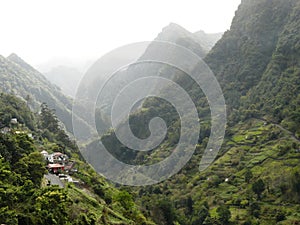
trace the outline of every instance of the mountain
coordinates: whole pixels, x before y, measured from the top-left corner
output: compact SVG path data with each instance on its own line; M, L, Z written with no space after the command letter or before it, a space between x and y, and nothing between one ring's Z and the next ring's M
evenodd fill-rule
M232 117L236 115L234 112L237 109L244 111L239 116L246 117L264 117L272 122L279 123L293 132L299 134L299 129L295 128L299 126L298 101L298 75L299 75L297 59L299 59L299 52L298 43L299 39L298 24L299 6L296 1L277 1L255 1L252 3L245 1L239 8L233 21L230 31L225 33L223 37L206 57L205 60L212 69L219 80L223 89L228 105L233 112ZM236 120L242 119L237 115ZM262 7L259 11L258 7Z
M71 133L73 132L72 123L72 100L64 95L59 87L51 83L38 71L28 64L23 60L15 54L12 54L6 58L0 55L0 78L1 84L0 91L7 93L13 94L21 98L35 111L39 111L41 103L47 103L50 108L55 109L56 113L58 117L63 123L67 130ZM90 126L78 116L74 115L75 120L82 126L82 129L86 129L88 133L92 132Z
M133 197L126 190L118 190L108 183L93 170L89 165L82 161L76 145L61 128L55 114L47 106L43 105L42 113L38 115L32 113L24 101L14 96L0 93L0 124L7 127L0 127L0 185L1 189L0 194L1 199L0 206L0 223L10 225L20 224L24 225L43 224L85 224L89 225L96 224L154 224L142 214L133 201ZM59 151L63 153L76 169L71 172L59 171L66 177L72 177L67 181L61 181L58 176L49 173L46 169L46 161L41 152L45 152L50 154ZM61 186L54 185L53 180ZM12 118L15 123L10 123Z
M194 33L188 31L179 25L171 23L164 28L155 40L166 41L173 42L186 47L190 48L197 49L197 54L202 57L208 53L209 51L221 37L223 33L216 33L208 34L203 31L199 31ZM75 97L77 87L80 81L84 74L83 70L76 67L69 62L65 62L65 64L59 64L59 62L55 62L55 63L47 65L41 65L39 66L48 80L60 87L64 94ZM79 62L76 64L82 65L85 63ZM92 64L88 62L84 64ZM120 60L116 58L115 61Z
M299 183L300 171L299 108L300 110L299 95L300 82L299 45L300 4L299 0L243 0L236 13L230 28L214 46L204 59L214 73L222 88L227 105L228 123L224 143L214 163L204 171L200 172L198 168L210 134L210 114L209 105L202 91L190 78L180 71L171 71L175 82L181 86L191 97L196 104L201 124L201 131L195 154L179 173L159 184L135 189L138 203L144 207L144 212L160 224L279 224L299 224L300 187ZM141 139L149 137L149 123L152 118L159 116L166 121L168 132L159 147L149 152L141 152L130 149L119 141L113 129L102 137L102 142L113 156L129 164L140 165L148 165L162 161L172 153L178 141L180 121L173 107L159 99L151 98L143 102L139 111L132 114L129 119L132 132ZM198 45L190 44L193 52L201 52L203 48L195 49ZM96 141L89 146L91 151L99 147ZM126 172L121 174L126 178ZM168 92L167 88L161 92ZM122 123L118 129L122 130ZM135 179L139 178L137 173Z
M199 31L194 33L190 32L179 25L174 23L170 23L170 24L162 29L161 33L159 33L155 40L162 41L167 41L172 42L197 51L196 54L202 57L206 55L221 37L222 37L223 33L214 33L210 34L206 33L203 31Z
M153 61L158 54L162 57L165 53L161 50L161 45L166 42L166 44L174 43L173 49L167 54L174 56L173 60L180 62L186 60L183 56L174 53L177 51L175 46L181 46L194 52L197 56L201 58L205 56L207 52L201 46L201 40L195 35L176 24L172 23L162 29L153 42L149 43L140 43L133 45L124 46L109 53L98 60L94 64L87 72L84 78L79 85L75 103L77 102L86 104L85 108L90 109L96 104L98 115L96 119L96 124L101 124L97 127L101 137L112 125L109 121L102 118L109 118L113 103L119 92L125 85L135 80L152 76L167 77L171 79L179 72L177 68L170 69L166 63ZM88 114L94 110L89 110L79 115L87 121L94 119L93 115ZM134 90L134 96L139 96L144 90L143 86L137 86ZM124 120L124 109L118 113L117 124ZM159 92L158 84L152 83L152 92ZM134 112L141 107L142 100L131 110ZM99 90L101 90L101 94L99 98ZM121 67L129 65L128 67L124 68ZM147 61L143 63L138 63L142 61ZM89 124L94 123L91 120Z
M196 36L200 42L201 45L205 51L209 52L214 46L217 42L217 41L221 39L222 35L224 34L223 32L215 33L205 33L205 32L201 30L194 33L194 36Z
M0 215L15 224L15 210L20 210L18 216L24 220L32 217L32 205L41 209L37 214L41 220L49 204L48 196L56 196L64 200L66 195L73 198L70 204L75 213L92 223L94 216L103 215L110 222L102 221L103 224L147 223L142 215L149 217L157 224L170 225L180 224L185 225L209 224L213 225L240 224L300 224L300 145L299 134L300 116L299 83L300 67L299 60L300 50L300 2L296 0L242 0L229 29L207 54L195 34L190 33L177 25L172 24L164 29L157 39L182 45L200 56L209 66L219 82L226 100L228 120L224 142L215 161L205 171L199 171L199 163L203 157L211 131L211 114L208 100L201 89L193 79L179 68L157 65L130 66L127 70L121 70L119 75L126 75L129 71L132 77L121 77L117 84L110 87L114 96L129 79L142 77L147 71L152 73L158 70L161 77L170 78L187 93L195 104L201 128L195 152L187 164L172 177L155 185L129 188L123 186L120 192L106 184L85 164L81 164L83 173L77 177L92 187L92 192L100 196L100 202L93 201L88 194L90 189L78 190L71 186L64 194L52 188L44 194L38 190L32 198L24 198L32 195L32 180L37 178L26 165L41 167L38 160L30 161L28 157L34 149L48 148L58 148L59 144L70 143L66 148L69 153L72 142L61 141L67 137L61 133L48 132L48 122L39 123L41 127L34 134L42 136L35 144L22 137L13 136L0 142L1 155L7 162L0 162L4 185L1 199L5 199ZM181 118L175 107L162 98L151 97L137 104L127 121L122 117L116 130L109 129L100 139L112 156L130 165L148 166L162 161L172 154L181 136L188 138L190 133L185 130L180 134ZM45 95L56 91L55 86L48 85L41 75L13 54L12 60L1 57L0 62L2 88L7 92L14 92L26 99L28 105L33 105L25 95L27 88L39 88L27 83L25 79L45 86L46 92L39 91ZM148 183L147 177L138 170L115 170L111 161L98 157L100 147L98 139L87 146L87 159L96 169L104 165L106 172L114 173L126 181L143 180L144 184ZM37 125L33 115L28 115L25 103L9 98L1 103L1 125L9 125L12 117L16 117L26 127L34 132ZM149 152L137 151L121 143L115 132L120 131L124 138L128 133L126 126L128 121L132 134L143 140L151 136L153 131L155 140L161 140L161 144ZM159 44L151 43L137 58L145 60L155 57L162 58L175 51L163 52ZM89 94L94 96L103 84L103 80L90 79L81 88L83 100L88 101ZM170 91L173 86L163 86L158 92L162 97L171 95L181 104L186 100ZM165 122L167 133L164 138L156 133L164 127L152 126L154 117L161 117ZM157 170L150 171L156 178L165 177L163 171L168 165L162 163L162 167ZM183 55L170 54L171 58L189 64ZM189 127L196 130L198 121L187 120ZM82 109L80 117L88 121L90 114ZM63 203L50 207L54 210L62 206L64 212L68 205ZM138 96L143 87L138 87L131 97ZM99 72L98 67L90 69L90 73ZM199 68L197 64L191 71L197 72ZM133 198L124 191L124 189L133 193ZM186 107L187 115L191 115L191 109ZM103 128L102 121L98 122L98 128ZM89 205L89 213L83 211ZM154 89L160 82L152 84ZM116 63L122 64L122 57ZM184 150L188 151L190 146L185 146ZM97 215L99 209L106 209ZM107 57L107 62L111 62L112 58ZM46 138L49 142L39 142ZM131 51L124 51L125 56ZM21 166L16 167L16 160ZM132 199L138 204L137 209ZM104 73L108 68L102 67ZM112 99L106 98L108 104ZM147 148L146 144L141 147Z
M162 29L161 33L159 33L155 40L160 41L165 41L172 42L190 49L194 49L196 51L195 53L201 57L205 56L207 52L202 46L202 43L200 38L199 40L197 36L178 25L174 23L170 23L170 24Z
M269 63L258 84L251 90L249 92L244 100L247 109L253 111L261 117L265 117L266 119L275 123L278 123L295 134L299 139L300 135L300 110L299 105L300 99L299 92L300 94L299 78L300 72L299 68L300 56L300 35L299 31L300 27L299 21L300 9L300 5L298 2L293 9L286 20L286 24L278 36L278 41L275 50L273 51L272 58Z
M223 90L227 98L227 104L231 106L238 107L241 96L246 94L250 89L258 84L269 63L276 48L279 36L287 22L290 13L295 3L291 1L263 1L259 2L255 1L252 3L245 1L240 6L233 20L230 31L225 32L223 38L219 41L208 55L205 60L214 72L223 86ZM260 5L262 8L259 10Z

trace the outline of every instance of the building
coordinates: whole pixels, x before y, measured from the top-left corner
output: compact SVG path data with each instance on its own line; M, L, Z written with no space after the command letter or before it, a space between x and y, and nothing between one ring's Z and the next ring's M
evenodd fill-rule
M48 154L47 160L51 163L56 163L63 164L67 163L69 158L68 157L68 156L60 152L55 152L53 153L49 155Z
M48 164L47 167L48 171L51 173L57 174L61 172L62 171L64 171L65 166L60 164Z

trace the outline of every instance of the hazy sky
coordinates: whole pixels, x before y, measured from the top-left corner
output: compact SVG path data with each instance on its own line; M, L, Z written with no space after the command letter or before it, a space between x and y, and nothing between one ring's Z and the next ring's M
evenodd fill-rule
M229 29L232 18L241 0L147 0L105 0L51 0L47 1L35 0L2 0L0 4L1 33L0 38L0 54L6 56L12 52L16 53L32 65L38 65L54 59L68 58L74 60L88 60L92 58L99 57L105 53L117 47L137 41L148 41L154 39L164 26L172 22L177 23L192 32L203 30L207 32L220 32Z

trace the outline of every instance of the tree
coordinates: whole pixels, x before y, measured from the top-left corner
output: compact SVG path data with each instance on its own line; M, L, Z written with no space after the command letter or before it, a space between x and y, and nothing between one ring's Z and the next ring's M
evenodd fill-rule
M259 202L252 202L250 205L249 209L250 215L255 216L253 217L259 218L260 214L261 207L260 206L258 203Z
M153 215L154 221L155 222L158 224L167 225L173 225L176 218L175 211L174 207L170 199L166 198L161 198L163 199L157 199L159 200L154 199L151 204L151 214Z
M278 210L276 214L276 222L279 222L285 220L286 218L285 212L281 210Z
M262 192L265 190L265 184L262 179L257 180L254 184L253 182L252 188L253 192L257 195L257 197L260 201L261 197Z
M229 224L229 221L231 217L231 213L228 206L224 205L222 205L218 207L217 210L217 211L219 218L220 223L224 225Z
M187 214L190 215L193 213L193 205L194 203L191 197L189 196L187 199Z
M43 161L43 156L38 152L32 152L34 153L30 153L28 156L24 157L24 161L27 166L28 164L28 172L29 176L28 178L38 187L40 186L43 176L46 172L46 170Z
M166 224L173 224L173 222L175 219L175 214L173 206L167 199L163 199L165 200L161 200L159 204L160 204L160 209L162 210Z
M126 210L132 210L132 209L134 205L134 203L132 197L128 192L124 191L120 191L120 192L116 194L115 199L116 201L120 203L122 207Z
M209 217L208 215L203 223L203 225L212 225L216 224L216 221L212 218L211 218L210 214Z
M37 224L53 224L55 221L55 224L69 224L68 214L67 213L69 207L72 203L68 196L67 191L68 190L61 189L57 187L51 187L49 188L40 190L41 193L36 193L37 196L36 196L34 208L35 210L32 216L36 219L37 219L41 220L36 223Z
M247 169L245 173L245 182L249 184L250 180L252 179L253 175L250 169Z
M300 173L298 171L294 171L296 172L293 172L291 179L291 181L292 191L298 193L296 194L300 194Z
M41 122L40 124L42 129L47 129L51 132L56 132L60 130L59 123L59 121L55 114L54 110L50 109L46 103L42 103L41 106L41 111L40 116Z
M203 205L200 209L197 216L196 221L195 219L192 223L192 225L204 224L204 222L206 219L206 218L210 216L208 208Z

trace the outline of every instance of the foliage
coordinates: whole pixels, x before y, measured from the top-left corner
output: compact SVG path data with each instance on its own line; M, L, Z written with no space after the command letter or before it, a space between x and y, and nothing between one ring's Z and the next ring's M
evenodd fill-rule
M231 217L231 213L228 207L229 206L223 205L222 205L218 207L217 210L217 211L219 218L220 223L225 225L230 223L229 222L229 221Z
M181 71L163 68L162 73L171 74L174 79L191 97L195 103L201 123L201 131L195 154L190 161L180 172L164 182L148 187L132 188L133 196L126 191L117 191L95 174L89 166L80 161L80 172L74 176L84 182L94 195L89 195L83 191L71 186L66 190L62 190L50 188L42 189L36 186L43 171L38 169L36 174L31 173L30 166L40 168L39 159L33 155L40 146L23 136L11 135L1 135L0 148L1 157L0 164L1 187L0 220L8 224L16 224L20 221L24 224L46 224L65 223L67 217L72 218L75 224L92 224L96 221L101 224L114 224L114 220L124 224L132 223L141 224L148 222L133 202L137 201L144 215L152 218L158 224L180 224L184 225L199 224L268 224L299 224L300 180L299 152L300 122L300 89L299 76L300 72L299 57L300 3L296 0L244 0L236 13L232 26L204 59L216 76L225 95L228 112L228 125L225 140L217 159L207 170L199 172L198 167L210 133L210 112L207 100L202 91L192 79ZM147 138L149 134L148 123L154 117L159 116L166 121L168 132L160 147L146 153L132 151L119 142L113 130L104 135L101 139L115 157L127 163L146 165L155 163L170 155L180 136L180 119L174 107L163 100L156 98L148 98L136 112L130 116L129 120L133 133L140 138ZM68 142L53 111L46 106L42 107L44 111L39 119L23 114L26 110L18 109L11 97L6 97L0 108L2 125L9 125L10 117L16 117L22 123L28 124L33 131L36 127L35 120L39 120L39 127L42 131L36 133L42 143L55 142L55 148L61 148L69 152L77 152ZM48 217L42 208L51 205L51 192L57 200ZM105 127L104 115L98 115L97 128ZM179 42L190 48L198 48L186 39ZM86 147L92 151L97 147L96 141ZM59 219L52 214L62 208ZM171 91L167 88L162 90L162 94L168 95ZM48 93L43 92L41 99L49 99ZM5 82L3 87L10 90L9 82ZM2 66L11 72L10 66ZM2 65L8 62L2 58ZM35 207L39 207L40 211L35 212ZM190 49L196 53L200 49ZM55 102L51 100L50 108ZM59 115L63 112L56 110Z
M11 115L5 118L2 117L0 109L0 123L3 118L5 124L6 124L11 117L16 117L21 123L25 123L31 130L33 124L30 118L25 118L24 115L32 115L28 111L28 107L24 112L24 105L27 105L31 109L36 112L38 111L41 104L45 102L47 103L49 107L55 109L57 115L60 121L62 121L69 132L73 132L72 121L72 100L61 92L60 88L52 84L39 72L15 54L12 54L6 58L0 55L0 78L1 82L0 91L9 94L15 95L22 99L21 103L18 107L17 103L9 102L5 103L5 107L0 107L2 109L14 105L14 110L9 109ZM73 115L73 118L77 121L81 128L92 133L90 126L87 122L84 121L83 116ZM6 100L10 101L10 99L14 101L15 97L10 96Z
M127 192L118 191L112 187L99 176L95 172L90 166L81 161L78 149L75 143L71 141L69 137L61 126L54 112L45 104L42 105L41 115L33 115L24 103L17 98L2 94L0 97L0 102L6 102L6 108L0 111L9 118L9 111L18 111L20 107L24 107L22 118L31 118L32 126L32 130L24 124L24 120L19 119L19 124L15 126L8 132L0 133L0 223L11 225L20 224L58 224L62 225L71 224L108 224L117 223L130 224L134 223L139 224L151 224L141 213L134 203L131 195ZM46 172L44 158L40 152L42 150L54 151L61 150L77 161L78 167L84 171L84 176L89 178L84 186L89 194L71 184L65 184L66 188L61 188L57 186L46 186L44 176ZM6 101L11 98L11 104ZM111 196L117 196L114 200ZM81 175L77 174L78 180ZM49 136L44 135L46 131Z
M253 176L253 175L250 169L247 169L245 173L245 180L248 184L249 183L251 179Z
M252 188L253 192L256 194L257 194L258 199L261 199L261 195L262 193L265 189L265 184L262 179L261 179L257 180L257 181L253 183Z

